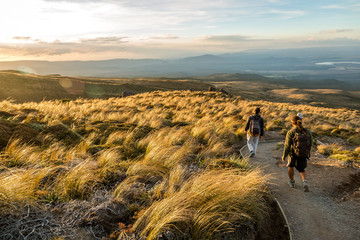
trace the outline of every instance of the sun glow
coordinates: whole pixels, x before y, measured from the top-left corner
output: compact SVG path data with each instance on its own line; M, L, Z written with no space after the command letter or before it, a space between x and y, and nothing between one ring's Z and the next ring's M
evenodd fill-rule
M2 31L0 38L0 42L17 43L44 41L54 41L59 40L71 41L78 40L80 36L91 35L95 29L99 29L103 25L104 31L107 30L105 22L101 21L100 13L106 12L114 7L110 4L105 4L89 3L85 5L73 2L47 2L40 0L25 1L23 0L14 0L2 5L0 9L0 20Z

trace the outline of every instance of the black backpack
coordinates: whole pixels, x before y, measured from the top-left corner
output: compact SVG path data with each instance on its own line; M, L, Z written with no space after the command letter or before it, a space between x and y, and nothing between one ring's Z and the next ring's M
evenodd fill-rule
M312 142L311 144L311 139L308 132L304 128L300 130L301 129L296 128L294 133L292 149L295 156L302 157L310 157L310 153Z
M260 117L258 116L253 116L250 121L249 132L251 136L256 136L260 135Z

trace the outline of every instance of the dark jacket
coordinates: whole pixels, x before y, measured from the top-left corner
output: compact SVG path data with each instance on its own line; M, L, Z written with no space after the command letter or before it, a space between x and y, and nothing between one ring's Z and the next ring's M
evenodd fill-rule
M258 114L256 114L254 115L249 117L245 127L245 131L248 131L249 129L251 120L255 119L259 119L260 117L260 136L263 136L264 134L264 121L262 117Z

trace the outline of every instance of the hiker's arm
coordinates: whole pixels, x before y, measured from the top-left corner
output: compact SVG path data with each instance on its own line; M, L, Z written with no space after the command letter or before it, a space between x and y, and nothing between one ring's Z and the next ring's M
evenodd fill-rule
M310 130L308 130L308 132L310 136L311 146L314 144L314 139Z
M264 121L262 117L260 121L260 126L261 132L260 133L260 137L263 137L264 135Z
M251 117L249 117L245 127L245 131L246 133L249 129L249 128Z
M314 142L314 139L310 130L307 130L310 137L310 143L311 141L310 150L311 150L313 144L314 144L313 140ZM310 155L309 158L310 160Z
M287 156L289 155L291 147L292 133L291 131L288 131L286 137L284 146L284 150L282 158L282 161L285 161Z

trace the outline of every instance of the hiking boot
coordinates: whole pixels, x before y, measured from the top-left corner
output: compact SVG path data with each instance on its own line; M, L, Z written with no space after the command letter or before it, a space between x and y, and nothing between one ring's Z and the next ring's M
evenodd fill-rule
M307 180L304 180L303 182L304 192L309 192L309 188Z
M289 180L289 184L291 188L295 188L295 180Z

